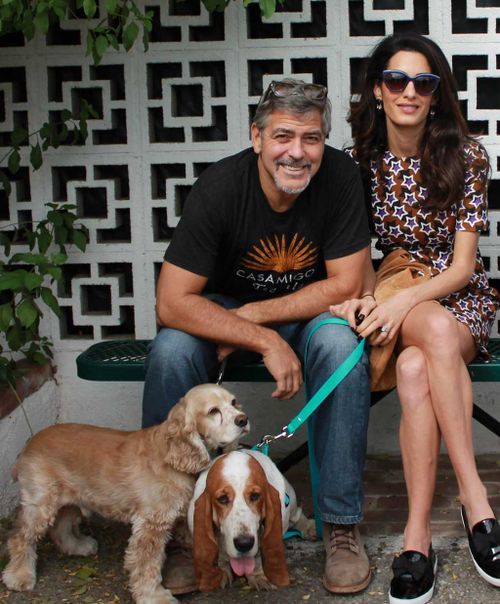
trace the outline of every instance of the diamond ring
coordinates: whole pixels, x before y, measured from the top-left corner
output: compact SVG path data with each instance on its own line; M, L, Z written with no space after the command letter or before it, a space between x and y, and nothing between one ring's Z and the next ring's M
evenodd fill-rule
M381 332L384 333L389 332L390 329L388 325L383 325L380 329Z

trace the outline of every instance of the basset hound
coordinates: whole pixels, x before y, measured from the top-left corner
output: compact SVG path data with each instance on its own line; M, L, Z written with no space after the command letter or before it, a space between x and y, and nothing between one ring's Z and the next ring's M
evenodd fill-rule
M257 589L272 589L290 584L286 562L283 536L288 529L294 528L313 541L316 535L314 521L306 518L297 503L295 492L270 458L260 452L252 450L237 450L216 458L208 469L199 476L188 511L188 524L193 536L194 564L200 591L212 591L231 583L233 574L246 577L249 585Z

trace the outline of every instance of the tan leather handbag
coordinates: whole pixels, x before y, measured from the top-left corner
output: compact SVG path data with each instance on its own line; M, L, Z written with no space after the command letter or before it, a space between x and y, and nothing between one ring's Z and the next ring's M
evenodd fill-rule
M426 280L430 279L431 275L429 267L421 262L412 259L409 253L402 249L396 249L384 258L376 274L376 280L374 296L378 304L382 303L398 292ZM371 391L390 390L396 386L396 357L394 350L397 340L397 333L385 346L372 346L370 354L371 382Z

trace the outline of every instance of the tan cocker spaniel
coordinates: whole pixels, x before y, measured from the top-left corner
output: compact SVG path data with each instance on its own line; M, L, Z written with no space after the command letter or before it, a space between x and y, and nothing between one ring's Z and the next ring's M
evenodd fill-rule
M196 476L210 464L209 451L222 447L230 447L249 430L249 422L231 393L219 386L206 384L193 388L174 406L163 424L146 429L130 432L77 424L58 424L41 431L31 439L19 457L13 469L13 477L19 481L21 506L15 529L8 542L10 561L3 573L2 580L10 590L32 590L36 581L36 542L49 529L51 537L63 553L82 556L96 554L98 544L91 537L81 535L79 528L81 516L96 512L105 517L132 524L132 532L125 554L125 567L130 573L130 589L137 604L164 604L178 602L161 584L161 571L165 556L165 544L170 538L174 522L185 514L193 492Z

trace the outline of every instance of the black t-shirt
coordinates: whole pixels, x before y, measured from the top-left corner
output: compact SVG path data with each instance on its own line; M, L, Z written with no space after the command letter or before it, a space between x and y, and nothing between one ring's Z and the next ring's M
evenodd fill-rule
M181 219L164 257L169 262L196 274L209 278L208 291L229 295L244 302L253 301L289 293L326 276L324 261L349 255L367 246L370 240L362 186L358 169L353 160L340 150L326 146L320 168L304 192L299 195L292 208L285 212L275 212L270 206L261 188L258 171L258 157L251 148L217 162L208 168L198 179L187 198Z

